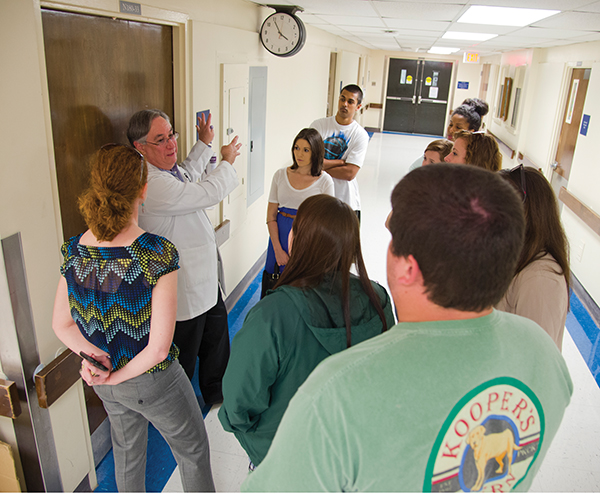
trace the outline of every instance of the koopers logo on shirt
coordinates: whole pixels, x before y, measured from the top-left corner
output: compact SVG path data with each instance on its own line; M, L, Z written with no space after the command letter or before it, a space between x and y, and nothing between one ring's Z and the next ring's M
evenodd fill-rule
M505 492L510 491L524 479L540 451L544 433L544 415L540 402L530 388L516 379L505 377L483 383L461 399L450 413L438 435L428 461L423 488L425 492L474 492L482 491Z

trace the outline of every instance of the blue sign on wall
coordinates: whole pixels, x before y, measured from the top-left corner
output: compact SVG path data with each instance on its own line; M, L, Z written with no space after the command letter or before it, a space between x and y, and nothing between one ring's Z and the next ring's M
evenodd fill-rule
M468 89L469 87L469 82L467 81L460 81L459 80L457 89Z
M580 134L587 137L587 133L589 125L590 119L590 115L588 115L584 114L582 120L581 128L580 130Z

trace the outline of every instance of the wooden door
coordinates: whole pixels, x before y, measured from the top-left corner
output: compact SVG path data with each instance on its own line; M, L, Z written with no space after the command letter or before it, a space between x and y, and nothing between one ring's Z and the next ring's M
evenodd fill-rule
M587 90L591 73L591 69L574 69L571 78L569 86L569 92L563 117L558 146L555 158L555 172L562 176L564 179L568 180L580 127Z
M551 183L557 197L558 197L561 187L567 187L582 116L591 70L592 69L573 69L568 88L569 92L566 99L566 103L563 115L557 150L553 164L551 166L552 170Z
M88 158L104 144L113 142L127 144L126 131L129 119L134 112L146 108L160 108L173 118L173 78L172 27L119 19L43 9L42 15L53 137L63 232L65 240L87 229L77 207L77 198L88 185Z
M132 113L145 108L159 108L173 117L172 27L43 9L42 17L53 136L63 233L65 240L87 229L77 207L77 197L87 188L89 176L88 165L91 155L104 144L113 142L127 144L126 130ZM90 387L85 386L86 401L91 434L102 422L106 415L99 399Z

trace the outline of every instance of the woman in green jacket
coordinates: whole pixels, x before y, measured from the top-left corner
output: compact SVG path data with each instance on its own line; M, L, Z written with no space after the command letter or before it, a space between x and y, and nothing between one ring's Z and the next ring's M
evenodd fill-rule
M277 286L249 312L240 331L233 339L229 363L223 379L223 403L218 415L225 430L233 432L250 457L252 464L258 465L266 455L289 401L314 368L327 357L381 333L394 324L391 301L385 289L368 278L361 252L358 219L350 207L340 200L328 195L316 195L306 199L300 206L290 234L290 259ZM358 276L349 273L352 263L356 265Z

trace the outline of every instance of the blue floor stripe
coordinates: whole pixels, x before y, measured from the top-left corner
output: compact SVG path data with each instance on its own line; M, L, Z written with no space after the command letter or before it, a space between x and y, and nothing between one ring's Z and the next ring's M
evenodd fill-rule
M567 317L566 326L596 382L600 386L600 331L594 321L577 296L571 290L570 307L570 311Z
M149 423L146 474L146 492L162 492L176 467L176 462L168 444L157 430ZM247 313L260 299L262 272L252 282L240 299L228 314L228 318L230 341L241 328ZM94 492L117 492L115 476L113 451L111 449L98 466L96 470L98 486ZM196 366L192 384L205 418L210 409L210 405L205 405L198 384L198 366Z

